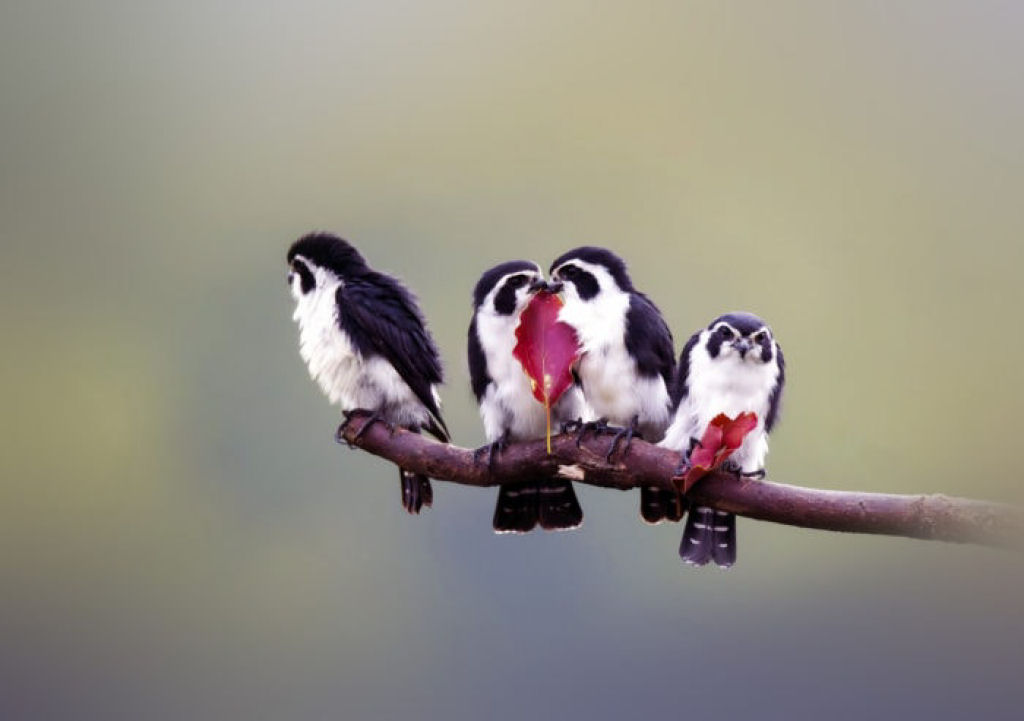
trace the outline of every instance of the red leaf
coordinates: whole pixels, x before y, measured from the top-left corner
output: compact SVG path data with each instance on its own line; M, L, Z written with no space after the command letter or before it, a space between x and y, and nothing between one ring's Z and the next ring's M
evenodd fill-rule
M758 420L756 414L752 412L745 412L740 414L734 419L728 419L724 414L720 414L717 418L724 419L725 424L723 432L723 445L728 448L730 454L741 446L744 439L750 432L756 428Z
M515 334L518 341L512 353L521 363L526 374L530 378L534 397L546 406L548 417L548 449L550 453L550 408L573 383L572 367L579 354L579 345L575 330L568 324L558 321L558 313L563 304L559 296L542 290L534 296L522 313Z
M757 425L757 414L750 412L743 412L733 419L721 413L713 419L705 430L699 444L690 454L690 468L682 477L673 480L681 481L681 492L686 493L694 483L709 472L719 467L741 446L744 439Z
M691 469L691 473L698 468L704 468L709 469L714 466L716 454L718 449L722 443L723 434L721 426L712 422L707 428L699 445L694 448L690 455Z

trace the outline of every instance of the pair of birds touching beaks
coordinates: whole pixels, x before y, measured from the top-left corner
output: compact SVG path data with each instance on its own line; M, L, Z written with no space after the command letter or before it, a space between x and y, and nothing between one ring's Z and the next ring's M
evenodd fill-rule
M547 282L539 265L526 261L505 262L485 272L474 287L467 349L471 381L489 445L481 449L491 456L507 442L542 438L546 431L546 410L532 395L530 381L513 353L520 314L541 288L563 293L559 319L576 329L581 353L574 369L575 384L552 407L552 422L615 434L609 454L624 437L626 447L634 435L682 453L684 462L713 417L754 411L758 424L728 461L728 469L744 477L763 477L768 435L776 423L784 379L784 358L769 326L753 314L736 312L720 316L688 339L676 364L673 337L658 308L633 285L623 260L607 249L581 246L556 258ZM294 315L300 329L300 351L312 377L347 417L355 410L367 411L380 421L416 432L427 431L444 443L451 437L441 416L438 388L443 379L440 357L415 298L397 279L371 268L353 245L330 233L312 233L297 240L288 251L288 282L296 304ZM570 481L546 478L500 487L493 525L498 532L526 532L538 525L546 529L575 529L584 517ZM736 560L735 515L705 507L690 508L680 548L680 556L691 564L729 566ZM682 520L687 502L674 491L642 487L640 513L650 523ZM403 507L413 514L433 501L429 478L400 468Z

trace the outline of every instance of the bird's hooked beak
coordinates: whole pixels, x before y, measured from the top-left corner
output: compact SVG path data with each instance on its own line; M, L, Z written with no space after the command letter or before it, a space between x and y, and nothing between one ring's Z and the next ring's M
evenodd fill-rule
M547 292L554 294L560 293L562 290L564 285L562 281L550 281L545 284Z
M528 287L528 291L532 294L536 293L547 288L547 282L542 278L537 277L531 282Z
M746 353L752 348L752 344L750 340L746 338L740 338L732 343L733 348L740 354L741 358L745 358Z

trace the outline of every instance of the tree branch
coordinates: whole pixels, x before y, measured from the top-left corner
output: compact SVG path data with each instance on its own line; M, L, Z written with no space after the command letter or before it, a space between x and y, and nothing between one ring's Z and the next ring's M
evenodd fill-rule
M755 480L738 480L730 474L712 473L700 480L687 494L689 501L747 517L799 527L842 532L875 534L1019 548L1024 540L1024 509L1009 505L940 495L906 495L820 490ZM609 464L604 460L610 438L588 434L577 448L574 435L553 436L550 456L543 440L509 444L488 469L485 454L478 459L471 450L445 444L399 429L392 434L384 424L377 422L360 435L368 418L355 414L344 430L340 439L405 468L441 480L482 487L514 483L523 479L558 475L560 466L579 466L585 475L582 482L597 486L625 490L648 486L674 489L671 477L680 460L680 454L635 439L625 457L618 451Z

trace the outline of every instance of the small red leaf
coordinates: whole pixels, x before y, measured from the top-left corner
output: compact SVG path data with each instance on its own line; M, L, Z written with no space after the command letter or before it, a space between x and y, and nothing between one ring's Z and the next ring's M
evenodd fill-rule
M722 443L723 434L721 426L712 422L707 428L699 445L694 448L690 455L691 473L698 468L710 469L714 466L716 454Z
M548 417L548 449L550 453L550 408L573 383L572 367L579 355L579 347L577 335L572 327L558 320L558 313L563 304L560 296L542 290L534 296L522 313L515 333L517 341L513 354L521 363L526 374L530 379L534 397L546 406Z
M686 493L698 480L709 472L719 467L741 446L744 439L757 425L757 414L750 412L743 412L733 419L722 413L713 418L705 430L699 444L692 451L689 456L690 466L687 472L680 478L675 479L681 487L681 492Z
M723 431L723 445L728 448L730 453L738 449L741 445L746 435L756 428L758 420L756 414L752 412L745 412L739 414L736 418L730 420L723 414L719 415L718 418L724 418L726 421Z

